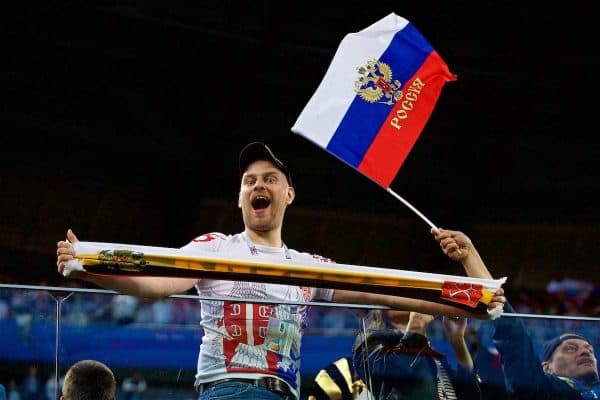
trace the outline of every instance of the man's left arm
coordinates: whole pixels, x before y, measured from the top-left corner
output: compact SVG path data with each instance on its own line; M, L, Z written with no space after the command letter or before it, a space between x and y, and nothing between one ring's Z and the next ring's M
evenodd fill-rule
M439 244L444 254L454 261L459 261L465 270L467 276L476 278L489 279L493 279L492 275L475 247L469 237L463 233L459 231L448 230L439 228L432 228L431 233Z

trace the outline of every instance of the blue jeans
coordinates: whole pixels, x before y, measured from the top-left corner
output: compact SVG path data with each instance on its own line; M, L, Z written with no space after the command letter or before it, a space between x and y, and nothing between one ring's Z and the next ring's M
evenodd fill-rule
M297 400L292 396L288 396L274 392L262 387L257 387L250 383L242 382L228 381L211 386L199 396L198 400L240 400L244 399L261 400Z

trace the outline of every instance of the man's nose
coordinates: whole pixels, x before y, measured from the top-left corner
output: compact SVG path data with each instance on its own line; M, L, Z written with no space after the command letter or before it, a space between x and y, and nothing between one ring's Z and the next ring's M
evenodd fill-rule
M591 349L590 349L586 347L582 347L582 348L579 353L580 356L584 356L593 357L594 355L594 354Z
M254 185L253 190L259 190L264 189L265 185L264 186L264 181L261 179L257 179Z

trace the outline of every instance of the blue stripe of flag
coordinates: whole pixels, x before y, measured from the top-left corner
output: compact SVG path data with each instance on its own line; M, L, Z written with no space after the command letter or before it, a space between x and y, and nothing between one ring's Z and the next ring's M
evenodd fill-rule
M393 106L377 103L373 104L362 100L357 94L348 110L327 146L327 150L336 155L354 167L358 167ZM392 68L393 80L399 80L404 91L404 84L411 79L434 49L421 34L411 22L405 28L395 34L390 44L379 60L387 64ZM364 60L365 67L369 60Z

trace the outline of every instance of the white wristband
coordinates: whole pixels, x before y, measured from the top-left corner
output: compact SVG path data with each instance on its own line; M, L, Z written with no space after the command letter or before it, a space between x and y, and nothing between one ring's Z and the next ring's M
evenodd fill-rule
M80 261L76 259L72 259L65 263L64 267L63 272L62 271L63 276L67 277L74 271L85 271Z
M503 307L496 307L492 309L488 309L487 311L491 318L491 320L497 319L499 317L503 314Z

